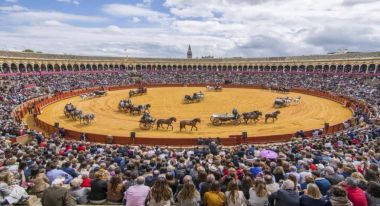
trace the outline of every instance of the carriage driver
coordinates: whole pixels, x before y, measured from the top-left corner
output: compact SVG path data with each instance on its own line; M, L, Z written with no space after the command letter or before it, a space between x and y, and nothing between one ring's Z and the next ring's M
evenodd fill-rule
M152 118L149 113L145 111L141 119L141 121L145 122L146 121L152 121Z
M232 111L232 113L235 119L237 119L239 116L239 114L236 108L233 108Z

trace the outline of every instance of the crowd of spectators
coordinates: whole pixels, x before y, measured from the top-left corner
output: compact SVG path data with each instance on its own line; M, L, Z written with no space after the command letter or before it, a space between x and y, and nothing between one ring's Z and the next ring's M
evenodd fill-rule
M124 73L64 75L19 76L5 77L1 80L0 111L0 204L4 205L25 202L31 194L40 198L43 206L85 204L89 203L98 204L153 205L169 205L175 202L181 205L252 205L256 206L267 205L279 206L286 205L338 205L369 206L380 205L380 178L379 174L380 158L380 129L369 120L379 118L380 92L378 77L348 77L311 74L307 75L283 74L257 74L253 75L220 73L211 74L202 72L177 74L165 72L141 73L141 78L132 78ZM46 95L53 95L58 92L96 86L127 85L138 82L147 83L178 83L182 84L199 83L222 84L227 80L234 84L253 84L265 86L280 86L291 88L298 87L323 90L365 101L371 106L372 116L368 117L362 113L355 114L358 120L364 117L367 121L330 136L318 135L311 139L298 138L286 143L266 145L240 145L232 147L224 147L215 143L212 139L204 139L198 147L183 149L162 147L115 145L90 143L85 141L73 141L56 138L45 138L41 133L32 132L33 140L27 144L11 143L7 136L17 135L23 126L21 122L14 121L10 113L17 105L31 98ZM276 153L277 157L269 159L259 154L264 150L270 150Z

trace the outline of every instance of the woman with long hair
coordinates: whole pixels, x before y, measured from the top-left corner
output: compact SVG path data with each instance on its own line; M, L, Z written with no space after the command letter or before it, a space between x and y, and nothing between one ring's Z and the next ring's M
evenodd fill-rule
M249 192L251 188L252 186L253 188L254 183L252 179L249 175L245 175L242 180L242 184L241 187L243 192L246 199L249 199Z
M179 192L177 196L177 199L180 204L180 206L195 206L199 205L200 199L200 194L196 189L194 184L192 183L185 183L182 188Z
M268 199L269 193L266 186L265 182L262 180L259 179L255 181L255 186L250 189L249 194L250 194L249 201L250 206L263 206L268 204Z
M204 206L224 206L225 204L225 197L224 193L221 192L220 184L218 181L214 181L211 185L209 191L205 193L204 198Z
M109 204L120 203L122 202L124 189L124 185L123 185L121 177L118 175L116 175L112 177L107 185L107 201Z
M275 178L275 182L280 182L281 180L285 180L285 172L283 167L279 166L277 166L273 171L273 175Z
M351 177L357 180L358 182L358 187L363 190L367 190L367 186L368 182L367 181L362 174L358 172L355 172L351 174Z
M166 179L162 177L159 177L151 189L149 197L149 206L170 206L173 198L173 194L171 189Z
M247 203L247 201L242 191L239 190L238 185L236 182L237 181L230 181L230 182L228 186L228 190L226 193L226 201L228 206L239 206L246 205Z
M309 183L307 186L307 189L305 193L300 199L300 206L325 206L327 202L327 201L322 195L317 185L313 183Z

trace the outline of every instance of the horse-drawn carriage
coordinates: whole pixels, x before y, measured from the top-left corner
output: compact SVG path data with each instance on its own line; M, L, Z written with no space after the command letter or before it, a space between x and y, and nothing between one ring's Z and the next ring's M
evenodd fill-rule
M92 98L96 97L100 97L105 96L107 95L107 91L103 90L97 90L84 94L80 95L81 99L83 100Z
M122 101L121 99L118 105L118 107L119 111L123 111L128 112L131 105L133 105L131 99L123 99Z
M70 119L76 120L81 117L79 116L82 115L82 111L78 109L71 103L68 104L66 104L64 108L64 113L67 118L72 118Z
M239 125L241 122L241 116L236 109L233 109L232 112L232 114L213 114L210 118L211 123L216 126L220 126L223 122L228 122L228 121L234 124L235 125Z
M147 93L147 88L145 87L140 87L134 90L130 90L129 93L129 97L137 96L142 95Z
M274 108L280 108L285 107L290 105L292 101L292 99L288 97L283 98L282 96L281 98L279 97L275 99L273 105Z
M184 103L186 104L199 102L203 100L204 98L204 94L201 92L197 92L199 93L195 93L191 96L189 95L185 95L184 99L183 100Z
M223 87L218 85L216 86L212 86L208 85L207 87L206 85L206 90L208 91L212 91L219 92L223 90L222 88Z
M271 86L270 88L269 86L269 90L273 91L274 92L282 93L286 94L284 93L289 93L289 89L284 87L275 86Z
M141 118L139 122L139 127L144 130L147 130L152 128L156 120L155 119L151 117L149 113L145 112L143 116Z

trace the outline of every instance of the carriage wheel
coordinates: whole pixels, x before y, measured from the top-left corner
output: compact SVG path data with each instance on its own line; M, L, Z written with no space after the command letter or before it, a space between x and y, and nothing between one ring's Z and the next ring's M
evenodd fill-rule
M212 124L216 126L220 126L222 123L222 121L220 119L216 118L212 121Z
M213 122L215 118L211 116L210 119L211 122Z
M140 126L141 129L146 130L150 129L151 127L151 123L145 123L141 122L139 126Z
M241 119L239 118L240 119L235 119L233 122L234 125L240 125L241 123Z

